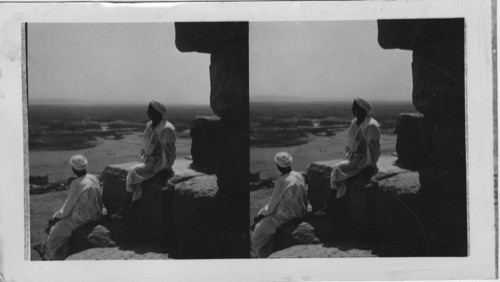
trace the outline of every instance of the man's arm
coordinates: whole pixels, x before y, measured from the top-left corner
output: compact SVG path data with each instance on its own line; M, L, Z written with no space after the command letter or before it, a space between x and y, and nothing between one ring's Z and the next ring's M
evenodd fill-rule
M61 219L69 215L70 214L80 195L82 190L80 186L81 184L79 183L75 185L71 184L68 196L65 202L61 208L61 209L56 212L53 216L53 219L57 219L55 218Z
M175 143L177 138L177 135L175 130L167 126L167 127L160 131L159 138L162 144L169 143Z
M274 212L276 209L285 191L286 186L284 182L282 181L276 181L269 203L260 210L258 214L261 215L266 216Z

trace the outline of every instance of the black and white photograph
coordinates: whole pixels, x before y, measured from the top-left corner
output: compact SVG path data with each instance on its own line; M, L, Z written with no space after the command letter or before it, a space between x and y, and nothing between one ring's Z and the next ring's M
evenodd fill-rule
M248 24L243 22L209 23L79 24L42 23L25 25L26 43L28 118L30 236L31 260L100 260L200 258L243 258L248 256L248 235L239 227L247 225L248 201L241 182L248 178L248 146L248 113Z
M251 183L252 257L266 258L327 257L468 256L465 146L464 23L463 19L424 19L355 21L250 23L251 170L253 178Z
M491 0L375 1L219 1L60 2L0 3L0 180L0 281L369 281L498 279L498 174L496 2Z

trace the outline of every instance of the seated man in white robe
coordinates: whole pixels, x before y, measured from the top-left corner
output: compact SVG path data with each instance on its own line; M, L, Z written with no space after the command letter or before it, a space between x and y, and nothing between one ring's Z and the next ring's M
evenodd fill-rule
M368 115L372 108L370 103L361 98L357 97L354 101L352 107L352 112L355 117L352 121L348 129L348 138L344 153L343 160L334 166L331 174L330 185L333 190L327 206L322 209L322 212L331 211L334 205L335 200L344 196L347 190L346 183L347 179L361 173L369 178L378 172L377 164L380 154L380 145L379 141L381 134L380 127L378 123L375 119Z
M52 219L49 223L49 234L47 240L47 251L45 254L45 259L54 260L62 260L66 258L68 254L68 240L74 230L90 222L101 220L103 207L102 198L102 192L99 179L95 176L87 173L86 169L88 162L86 158L82 155L74 155L69 162L72 167L73 173L78 177L71 182L67 198L63 206L54 214Z
M175 128L166 118L167 111L165 106L156 101L151 101L148 106L147 115L150 120L147 124L145 129L141 148L139 156L139 163L129 169L126 180L126 196L125 201L121 210L112 216L113 219L120 219L123 215L129 215L131 203L140 200L142 196L142 190L141 183L153 177L158 173L165 173L169 179L173 174L172 167L176 157L176 149L175 144L177 137L177 133Z
M264 258L269 256L273 250L273 237L279 227L284 224L298 218L304 218L307 214L307 195L305 187L305 179L302 174L291 169L292 157L288 152L281 152L276 155L274 159L281 174L276 180L274 190L268 203L258 212L258 216L254 220L255 228L251 239L253 247L259 258Z

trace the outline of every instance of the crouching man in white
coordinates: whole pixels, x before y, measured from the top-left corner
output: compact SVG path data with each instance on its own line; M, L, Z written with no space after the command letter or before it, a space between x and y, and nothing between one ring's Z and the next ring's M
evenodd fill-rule
M56 260L62 260L66 258L68 254L68 240L74 230L92 221L99 221L102 217L102 210L103 206L102 199L102 192L99 179L95 176L87 173L86 168L88 163L86 158L82 155L76 155L71 158L69 162L75 175L78 177L71 182L68 196L63 206L53 216L52 220L49 221L50 231L47 240L47 251L45 255L45 259Z
M307 213L307 195L305 187L305 179L302 174L291 169L292 157L288 152L281 152L276 155L274 159L281 174L276 180L273 192L268 204L267 204L259 211L258 215L254 220L255 228L252 237L252 245L259 258L264 258L269 256L273 250L273 236L280 226L297 218L304 218Z

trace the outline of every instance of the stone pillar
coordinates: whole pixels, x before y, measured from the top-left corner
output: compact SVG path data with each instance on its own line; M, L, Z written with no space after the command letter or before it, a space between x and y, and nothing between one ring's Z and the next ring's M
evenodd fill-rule
M434 19L430 20L378 20L378 38L380 46L385 49L399 48L413 51L412 73L413 77L413 105L424 117L424 151L419 167L421 187L419 193L423 200L423 222L432 255L467 255L467 221L465 133L464 56L464 19Z
M192 139L191 148L191 154L193 161L191 166L198 171L210 174L215 173L217 162L217 157L218 153L217 149L219 142L218 134L219 132L219 118L213 117L196 117L191 124L190 135Z
M397 136L396 151L398 158L397 162L398 166L410 169L417 169L422 159L422 155L426 149L423 146L424 142L424 126L423 115L416 113L402 113L398 119L395 129Z
M215 171L218 189L216 194L217 206L214 216L215 221L219 228L226 231L227 238L218 238L221 242L225 242L225 246L221 246L216 257L240 258L249 256L249 235L248 231L249 221L249 134L249 103L248 22L232 22L206 23L175 23L176 33L176 46L182 52L194 52L210 53L211 62L209 72L211 85L210 94L210 105L215 114L220 117L219 125L216 164Z

